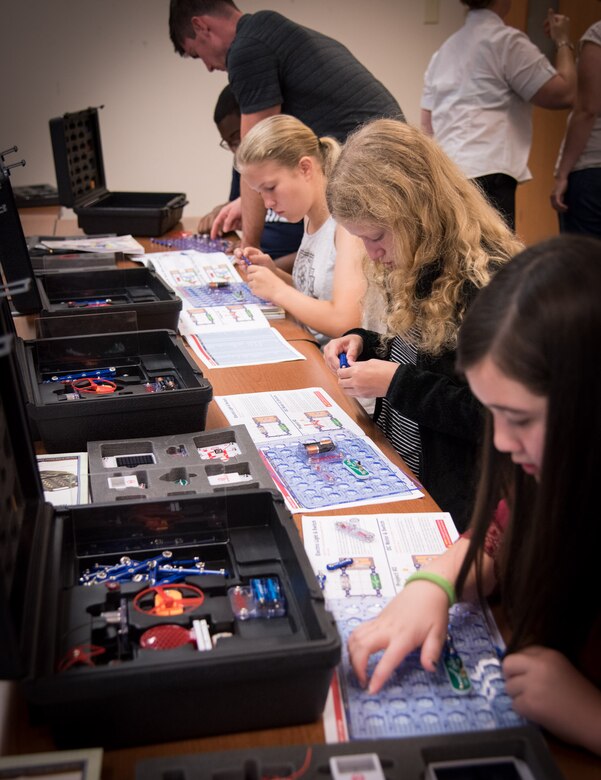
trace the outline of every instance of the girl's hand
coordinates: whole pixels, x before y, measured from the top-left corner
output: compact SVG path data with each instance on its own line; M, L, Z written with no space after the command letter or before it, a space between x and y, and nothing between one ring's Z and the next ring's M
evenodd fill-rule
M324 346L324 358L327 364L333 372L338 372L340 366L339 357L340 353L346 353L347 360L350 365L354 364L363 350L363 338L357 334L351 334L339 338L333 339Z
M587 747L597 753L601 752L601 691L572 665L564 655L555 650L534 645L506 656L503 662L503 670L506 680L506 691L513 701L513 707L518 714L534 721L561 738Z
M247 283L252 293L257 296L273 303L279 306L279 293L287 287L286 283L268 268L258 265L253 264L247 268Z
M348 395L356 397L384 397L388 391L393 377L398 368L398 364L385 360L372 359L367 361L353 364L349 361L350 368L338 368L339 385Z
M246 266L246 264L242 258L245 257L249 260L252 265L263 266L275 270L277 266L269 255L262 252L259 248L249 246L242 248L238 248L234 250L234 255L236 258L239 265Z
M386 606L378 617L359 626L349 637L348 647L351 663L359 681L364 688L367 683L366 671L370 655L384 649L384 653L374 670L368 688L370 694L377 693L399 665L409 653L421 646L420 664L428 671L434 671L446 639L448 623L448 597L437 584L425 580L412 582Z

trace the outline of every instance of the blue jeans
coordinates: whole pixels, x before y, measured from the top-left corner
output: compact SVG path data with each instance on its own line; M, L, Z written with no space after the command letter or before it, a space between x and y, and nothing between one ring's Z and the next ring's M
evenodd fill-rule
M591 235L601 237L601 167L580 170L570 173L568 179L568 187L564 199L569 211L559 215L560 231L564 233L574 233Z

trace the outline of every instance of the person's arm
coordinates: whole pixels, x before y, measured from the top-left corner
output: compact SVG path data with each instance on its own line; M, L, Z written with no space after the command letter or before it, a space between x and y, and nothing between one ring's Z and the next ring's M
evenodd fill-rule
M434 136L432 121L432 110L435 103L433 78L432 73L434 69L437 56L437 51L431 58L424 76L424 82L420 104L420 127L423 132L432 137Z
M385 608L377 618L358 627L349 638L349 655L354 670L361 684L365 686L367 682L366 672L369 656L383 649L384 654L375 668L369 683L369 693L374 694L378 692L396 668L410 652L421 646L420 661L425 670L434 671L447 637L449 600L446 593L438 584L425 580L410 582ZM436 573L454 585L469 545L469 539L460 538L452 547L421 570ZM483 583L485 594L491 593L495 583L493 559L484 553L483 560ZM463 595L464 599L475 598L475 576L472 571L468 576Z
M569 120L561 156L555 174L555 185L551 195L552 206L559 212L567 210L563 197L567 189L568 176L585 148L596 119L601 112L601 46L589 41L585 41L580 52L578 67L578 87L575 108Z
M430 136L434 135L432 124L432 114L431 110L426 109L422 108L421 111L420 120L421 130L426 134Z
M362 242L348 233L341 226L337 226L335 236L336 255L332 295L332 300L316 299L298 290L289 284L278 283L276 279L267 277L261 269L249 268L248 273L249 284L254 294L264 297L283 308L300 322L328 336L334 337L359 324L361 320L361 302L365 292L366 282L362 270L361 263L364 250ZM285 273L279 269L275 272L283 282Z
M266 210L259 194L250 189L242 178L241 185L241 191L243 244L255 246L260 246L260 239L264 227ZM281 105L275 105L266 109L253 113L241 115L241 139L245 136L251 128L264 119L281 113Z
M419 426L464 439L473 440L479 435L482 407L471 392L467 383L452 375L455 352L449 352L442 356L441 360L448 365L446 371L409 364L397 366L385 396L392 407L401 414L411 419Z
M576 70L573 46L570 41L569 26L569 19L565 16L556 14L550 8L545 24L545 30L557 47L555 67L557 73L540 87L530 100L533 105L549 109L558 109L569 108L573 105L576 95Z

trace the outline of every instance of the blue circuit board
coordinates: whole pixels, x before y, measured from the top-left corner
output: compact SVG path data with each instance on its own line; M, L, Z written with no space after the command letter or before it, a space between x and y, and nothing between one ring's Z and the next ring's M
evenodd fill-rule
M189 236L161 238L150 238L151 242L163 246L174 249L183 250L195 250L206 253L221 252L225 253L231 251L233 245L231 241L222 238L212 239L207 234L197 234Z
M361 688L349 662L347 642L352 631L362 623L377 616L388 601L384 598L372 596L350 596L344 599L328 599L327 607L333 614L343 642L343 658L338 670L350 739L402 737L525 726L526 721L513 711L510 698L506 693L500 658L501 651L487 624L484 613L477 605L464 603L455 605L450 612L449 633L471 683L467 691L455 692L441 660L435 673L426 672L421 666L418 651L411 653L400 665L384 688L377 695L371 695ZM371 656L368 668L370 676L382 653Z
M309 457L303 443L280 441L269 444L259 443L257 446L276 483L280 483L299 505L308 509L317 509L335 504L351 503L364 500L375 500L391 494L407 492L409 488L387 460L365 440L346 431L338 433L331 432L341 424L334 418L316 420L318 437L323 437L325 430L335 444L335 449L314 457Z
M252 294L248 286L243 283L234 283L224 287L212 288L207 285L187 286L175 286L175 291L178 296L186 301L194 308L220 306L244 303L263 306L268 302Z

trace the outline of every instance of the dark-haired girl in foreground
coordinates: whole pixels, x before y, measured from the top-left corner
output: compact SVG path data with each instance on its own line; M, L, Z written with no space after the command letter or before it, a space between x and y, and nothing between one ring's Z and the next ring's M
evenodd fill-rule
M423 668L433 671L446 638L449 603L456 593L462 600L483 599L497 588L512 631L503 665L507 691L517 712L558 736L601 755L601 602L599 596L599 557L601 546L599 479L601 472L601 395L596 377L601 349L601 242L592 238L563 236L528 249L504 267L476 297L459 331L458 366L465 374L474 394L488 410L488 439L470 532L418 574L376 619L360 626L349 638L350 658L360 681L365 685L368 656L384 648L384 653L369 682L369 690L376 693L407 654L420 646Z

